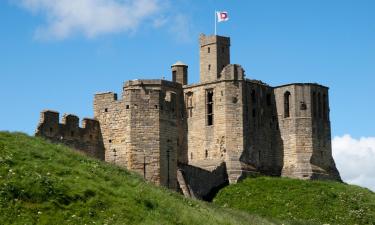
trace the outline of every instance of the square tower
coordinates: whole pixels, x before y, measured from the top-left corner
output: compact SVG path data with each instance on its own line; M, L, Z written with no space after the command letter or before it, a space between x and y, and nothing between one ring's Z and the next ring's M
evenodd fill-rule
M230 64L230 38L221 36L214 35L208 36L201 34L200 37L200 81L201 83L214 81L221 78L220 77L221 72L226 65Z

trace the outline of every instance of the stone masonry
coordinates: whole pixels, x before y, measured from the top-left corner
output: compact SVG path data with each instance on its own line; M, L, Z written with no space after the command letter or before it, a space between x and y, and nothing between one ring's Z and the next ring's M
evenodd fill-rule
M244 69L239 65L230 63L230 38L220 36L207 36L202 34L199 39L200 45L200 83L188 85L188 66L179 61L171 66L172 81L160 80L134 80L126 82L123 87L122 98L118 98L117 94L110 92L96 94L94 100L94 119L83 119L83 129L78 126L79 119L73 115L65 115L61 124L57 112L43 110L36 134L56 142L60 142L92 156L134 171L153 183L177 190L188 196L209 200L220 188L230 183L234 183L248 176L260 174L274 176L283 176L302 179L326 179L342 181L332 156L328 93L328 87L313 83L296 83L272 87L261 81L246 78Z

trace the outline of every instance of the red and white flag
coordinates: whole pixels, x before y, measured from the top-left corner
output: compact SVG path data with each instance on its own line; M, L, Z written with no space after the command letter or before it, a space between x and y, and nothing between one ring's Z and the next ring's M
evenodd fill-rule
M227 12L225 11L218 11L216 12L217 16L217 21L219 22L223 22L229 20L229 17Z

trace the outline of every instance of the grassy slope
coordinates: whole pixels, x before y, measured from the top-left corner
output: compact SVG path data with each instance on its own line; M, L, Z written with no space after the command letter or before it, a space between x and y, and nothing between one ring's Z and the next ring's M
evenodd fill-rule
M190 200L184 198L178 194L146 183L138 176L112 165L94 160L74 152L63 146L51 144L39 138L32 138L22 134L0 132L0 224L142 224L272 224L259 217L250 215L244 212L216 207L203 202Z
M221 190L214 200L214 202L225 207L236 208L263 216L292 221L296 219L313 222L319 224L375 224L375 193L361 187L333 182L305 181L281 178L258 177L260 178L249 178L240 183L229 186Z

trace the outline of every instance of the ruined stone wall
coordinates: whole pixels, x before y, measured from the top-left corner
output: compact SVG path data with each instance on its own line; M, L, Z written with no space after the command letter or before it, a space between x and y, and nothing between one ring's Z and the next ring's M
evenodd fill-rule
M284 161L282 175L302 179L327 178L331 178L335 177L339 179L337 170L332 159L331 148L330 127L328 119L328 89L322 86L313 84L292 84L283 86L274 89L276 99L278 116L280 131L283 143ZM322 99L318 102L313 101L313 92L318 92L327 98L325 115L323 117L323 103ZM314 110L321 109L321 118L313 118ZM322 120L325 116L325 121Z
M225 120L225 82L214 82L199 85L185 86L184 90L186 111L187 134L187 163L199 167L209 170L215 168L225 160L226 149L225 144L226 139ZM207 99L208 91L212 93L213 106L212 115L212 125L208 125L207 108Z
M247 162L250 167L249 169L253 169L267 175L280 175L281 171L283 158L282 151L280 147L280 141L281 139L278 125L275 100L273 92L273 88L259 81L253 80L247 80L246 82L244 94L245 102L244 108L245 108L244 118L245 140L245 150L241 161Z
M104 149L99 122L96 120L85 118L82 121L82 129L79 125L79 119L77 116L70 114L65 114L62 119L62 123L59 123L59 113L54 111L46 110L41 112L40 122L39 123L35 135L43 137L50 140L54 142L62 143L66 145L84 153L90 156L100 159L104 160Z

